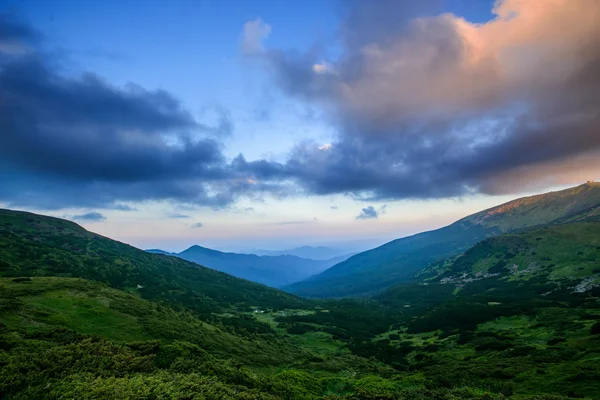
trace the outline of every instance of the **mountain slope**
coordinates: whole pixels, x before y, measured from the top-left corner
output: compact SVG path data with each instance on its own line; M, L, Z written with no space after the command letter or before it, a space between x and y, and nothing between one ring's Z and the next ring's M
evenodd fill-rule
M393 307L410 306L409 313L421 313L432 304L444 302L456 297L482 296L486 291L490 301L498 301L507 304L513 301L522 301L529 297L539 301L564 299L577 294L600 294L600 219L589 217L578 222L562 224L489 238L480 242L462 254L431 266L421 271L416 282L395 285L374 297L378 300Z
M271 256L259 256L252 254L226 253L195 245L182 252L170 254L231 275L267 285L273 287L279 287L300 281L323 271L347 258L341 257L325 260L311 260L289 255ZM161 251L151 250L156 253ZM165 252L161 254L169 254Z
M583 185L569 189L515 200L499 206L471 215L443 228L392 241L375 249L360 253L305 281L285 287L287 291L304 296L313 297L333 297L358 296L380 291L396 283L409 280L413 275L430 264L454 255L459 254L483 239L504 233L565 220L572 216L587 210L595 210L600 204L600 184L590 182Z
M296 307L306 304L304 300L247 280L240 279L175 257L152 254L87 231L78 225L69 221L23 212L0 210L0 276L53 276L76 277L103 282L114 288L137 293L146 299L167 302L175 307L182 306L201 313L224 311L232 307L258 306L263 307Z
M291 357L298 357L298 350L271 340L266 343L230 333L202 320L186 311L178 312L165 305L160 306L132 294L111 288L101 283L75 278L49 277L34 277L30 278L0 278L1 298L2 305L11 305L11 307L0 307L0 326L21 330L34 330L51 331L57 328L69 329L84 335L97 335L115 342L130 342L156 340L168 342L175 340L184 340L197 345L217 357L233 357L251 363L264 363L268 364L294 361ZM265 329L261 333L273 334L273 330Z

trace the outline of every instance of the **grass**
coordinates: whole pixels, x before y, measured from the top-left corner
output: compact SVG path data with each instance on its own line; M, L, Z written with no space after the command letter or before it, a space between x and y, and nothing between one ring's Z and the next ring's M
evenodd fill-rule
M118 311L110 305L116 302L138 302L142 300L118 291L104 289L97 285L89 284L80 280L70 283L68 278L49 278L37 278L25 283L16 283L7 278L0 278L0 286L4 293L14 291L22 294L26 288L39 295L19 297L25 306L26 312L20 315L16 314L4 318L3 322L14 325L15 319L20 319L18 324L26 328L29 321L32 329L36 329L43 325L59 326L75 330L84 334L95 334L117 342L147 340L152 339L135 316L126 314Z
M285 310L269 312L267 311L260 313L251 313L259 321L267 324L273 328L279 335L288 335L290 342L296 346L307 350L316 355L321 356L331 355L339 353L345 347L345 342L333 338L333 335L325 332L308 332L301 334L293 334L289 335L286 329L281 326L275 319L283 315L288 316L306 316L315 315L316 311L312 310ZM328 312L328 310L320 310L317 312ZM318 328L319 324L310 324Z

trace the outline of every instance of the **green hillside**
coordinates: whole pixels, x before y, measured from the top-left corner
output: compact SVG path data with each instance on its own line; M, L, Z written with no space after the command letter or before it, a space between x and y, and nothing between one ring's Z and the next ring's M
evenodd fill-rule
M262 285L241 279L174 257L152 254L87 231L78 225L69 221L22 212L0 210L0 276L50 276L75 277L102 282L114 288L138 294L145 299L166 302L175 307L184 307L200 313L223 312L232 307L238 308L251 306L289 308L305 306L306 301Z
M119 343L156 340L184 340L199 346L217 357L234 357L247 363L258 365L291 362L295 357L299 357L300 353L278 341L256 341L248 331L244 336L235 333L231 328L216 320L207 323L194 314L186 310L176 311L170 307L147 301L135 295L110 288L101 283L75 278L43 277L31 278L0 278L2 307L0 318L3 327L17 329L27 332L50 331L61 327L85 335L95 335ZM274 333L267 325L257 333L265 334Z
M571 398L596 398L600 390L600 292L598 265L600 258L600 222L594 212L573 213L565 224L489 238L460 255L425 269L415 282L398 285L369 300L305 300L168 256L150 254L89 232L75 224L58 219L5 210L0 213L0 259L2 263L0 283L0 398L15 399L295 399L360 400L499 399L556 400Z
M407 281L417 272L433 263L461 253L485 238L508 232L564 221L574 215L597 212L600 201L600 184L591 182L571 189L519 199L475 214L462 219L451 225L437 230L423 233L393 241L375 249L358 254L307 280L285 287L289 292L308 297L335 297L358 296L376 293L397 283Z

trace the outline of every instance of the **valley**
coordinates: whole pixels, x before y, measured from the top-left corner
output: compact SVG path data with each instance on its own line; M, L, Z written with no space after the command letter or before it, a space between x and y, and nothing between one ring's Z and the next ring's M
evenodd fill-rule
M365 399L530 399L595 398L600 391L600 224L597 204L590 206L588 197L577 199L582 204L555 218L526 217L530 221L509 232L490 235L466 250L413 272L412 278L366 297L331 299L307 299L222 273L170 255L152 254L86 231L72 222L34 214L0 210L0 395L11 399L71 397L85 399L120 398ZM589 190L568 190L569 196L591 196ZM515 225L487 210L501 225ZM531 200L510 208L513 213ZM471 222L485 214L466 218Z

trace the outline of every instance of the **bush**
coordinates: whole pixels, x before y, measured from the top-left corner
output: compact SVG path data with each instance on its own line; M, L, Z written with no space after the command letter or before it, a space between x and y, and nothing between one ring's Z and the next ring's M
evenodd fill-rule
M596 334L600 334L600 322L596 323L591 327L591 334L596 335Z

